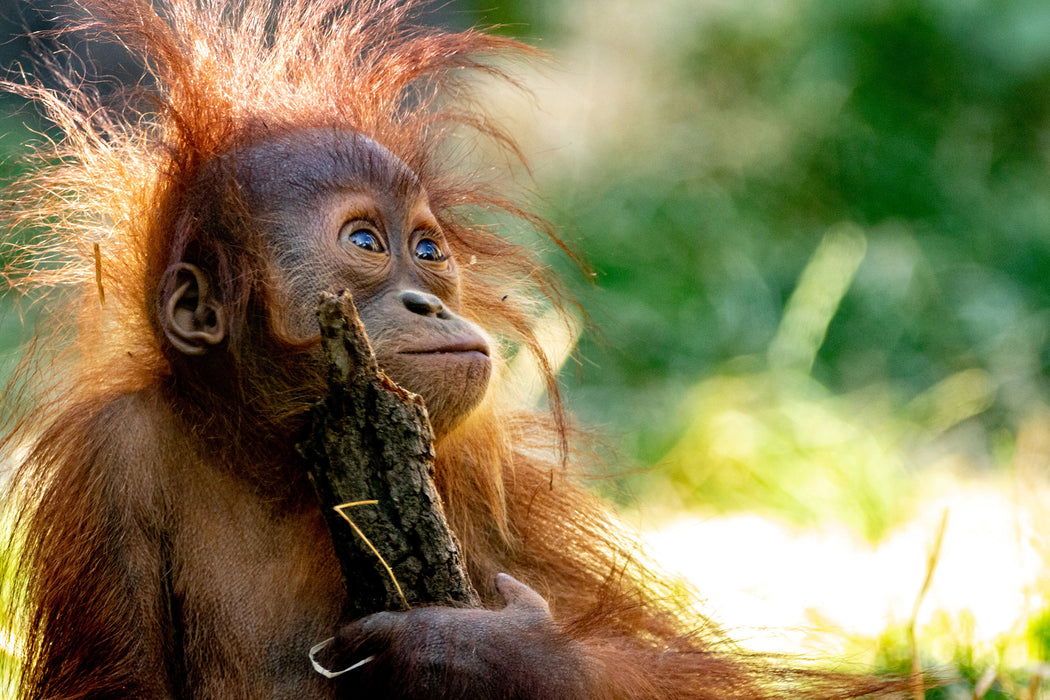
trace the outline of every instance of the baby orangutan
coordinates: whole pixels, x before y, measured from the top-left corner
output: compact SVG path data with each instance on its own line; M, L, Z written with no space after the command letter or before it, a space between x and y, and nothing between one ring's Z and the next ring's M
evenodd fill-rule
M40 388L14 392L5 455L20 455L7 495L17 537L9 551L5 598L21 647L19 697L55 700L117 698L675 698L850 697L892 690L891 682L786 667L736 650L688 610L692 602L639 564L605 507L564 474L561 446L568 438L550 371L532 329L552 287L533 252L474 222L480 213L497 210L535 220L454 158L456 139L479 138L514 150L513 143L476 107L466 75L502 76L497 60L535 53L517 42L472 31L454 33L413 25L414 3L383 0L241 0L78 0L91 18L82 28L124 43L144 61L147 87L104 101L58 68L59 88L9 82L6 88L38 103L63 136L39 153L42 165L14 189L13 230L47 230L31 244L11 236L6 277L21 289L61 288L71 309L51 315L58 337L36 343L13 387ZM326 389L314 312L319 291L350 290L380 366L395 382L424 398L436 436L435 480L483 609L428 607L348 619L348 597L320 507L295 448L309 407ZM522 348L547 368L553 411L546 414L515 405L499 389L507 351ZM317 655L320 674L307 655L312 646L333 638Z

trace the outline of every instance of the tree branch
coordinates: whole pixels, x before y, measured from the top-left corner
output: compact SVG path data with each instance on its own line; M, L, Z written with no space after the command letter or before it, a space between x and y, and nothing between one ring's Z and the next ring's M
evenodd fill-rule
M396 385L380 370L348 291L337 295L322 292L317 313L323 349L328 363L329 395L312 409L305 439L299 445L330 529L350 600L352 619L376 612L428 604L480 607L480 600L466 574L455 537L450 530L433 479L433 434L422 399Z

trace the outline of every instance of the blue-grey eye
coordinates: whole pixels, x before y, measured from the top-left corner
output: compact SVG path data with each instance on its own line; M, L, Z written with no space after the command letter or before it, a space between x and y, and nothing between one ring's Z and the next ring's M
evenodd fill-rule
M415 247L415 254L419 259L432 262L440 262L444 261L448 258L437 242L428 238L422 238L417 243Z
M342 244L349 244L370 252L379 253L383 252L384 248L379 236L372 225L363 221L352 221L343 226L339 234L339 239Z

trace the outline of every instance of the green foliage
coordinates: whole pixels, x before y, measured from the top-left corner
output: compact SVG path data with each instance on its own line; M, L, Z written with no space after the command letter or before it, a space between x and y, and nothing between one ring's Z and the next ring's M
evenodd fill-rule
M831 397L815 382L796 374L765 373L760 375L720 376L698 385L683 408L693 419L680 440L661 462L684 503L705 503L719 510L761 512L789 518L799 524L816 525L830 515L876 541L906 513L910 486L895 451L906 425L871 409L871 404L885 404L877 396Z
M955 617L938 613L919 636L919 667L937 682L936 686L926 691L924 700L949 700L979 697L983 700L1010 700L1023 696L1023 690L1029 682L1029 674L1018 670L1014 664L1024 657L1017 638L1003 638L995 648L974 641L974 620L965 614ZM858 652L874 647L876 651L875 665L877 669L893 675L909 674L914 666L906 627L894 626L883 632L873 645L870 640L855 640ZM1004 660L1012 663L1004 667Z
M1050 9L1032 0L957 3L944 0L795 0L778 4L672 5L677 41L638 42L651 49L643 75L652 81L652 106L606 102L623 111L624 132L596 153L581 180L545 189L556 193L552 207L597 271L597 287L578 287L595 326L580 342L581 365L564 375L573 403L586 418L617 428L639 424L641 434L627 452L643 463L655 463L676 441L691 418L680 416L682 388L746 355L758 370L781 326L785 305L826 233L842 225L857 226L866 247L855 277L826 327L811 374L836 394L879 387L897 409L939 382L968 370L985 373L987 399L978 412L985 436L1013 427L1034 403L1050 400L1044 369L1050 359L1050 162L1050 45L1040 39L1050 27ZM980 459L989 445L971 446Z
M1027 638L1031 657L1043 663L1050 663L1050 608L1028 619Z
M26 172L28 165L24 158L27 142L42 137L31 127L40 121L23 106L11 99L0 99L0 187L4 187ZM1 275L5 272L8 250L5 245L0 245L0 387L5 386L9 372L19 359L19 346L32 335L32 324L36 314L28 310L31 305L20 303L16 295L7 293L7 284ZM31 231L22 230L14 234L4 231L4 244L16 244L33 235ZM10 202L0 198L0 207L11 207Z
M550 4L543 2L512 1L495 3L484 0L461 0L455 3L455 18L458 24L466 26L478 26L489 28L497 33L520 38L527 37L533 40L549 36L550 28L549 16Z

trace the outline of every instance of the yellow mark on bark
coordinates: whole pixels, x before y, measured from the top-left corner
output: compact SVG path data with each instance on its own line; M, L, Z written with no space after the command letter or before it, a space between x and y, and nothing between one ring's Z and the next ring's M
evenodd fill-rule
M374 545L353 521L344 511L344 509L362 505L373 505L379 502L376 500L362 500L364 501L349 502L334 507L334 509L353 529L377 558L384 568L392 581L403 604L406 610L410 607L406 598L391 568Z

